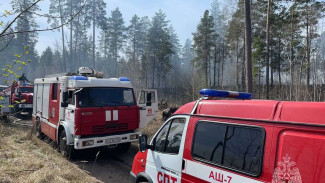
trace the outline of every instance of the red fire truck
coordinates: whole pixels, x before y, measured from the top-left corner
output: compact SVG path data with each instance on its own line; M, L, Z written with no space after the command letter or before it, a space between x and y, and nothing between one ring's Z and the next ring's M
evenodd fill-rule
M131 173L131 182L182 183L212 182L221 183L319 183L325 183L325 102L298 102L263 100L214 100L213 97L230 97L240 99L250 99L252 94L205 89L200 92L204 97L200 100L188 103L181 107L166 122L154 136L148 145L146 135L140 136L139 141L140 152L135 156Z
M102 78L94 77L94 70L85 67L79 68L79 75L54 77L36 79L34 83L34 98L32 119L35 127L37 136L41 138L45 135L59 144L59 149L63 156L70 156L74 150L90 148L102 146L111 146L123 151L127 150L131 142L138 140L139 134L135 130L146 125L151 119L157 116L158 111L157 90L141 90L138 105L135 99L135 95L130 80L124 77L116 78Z
M17 82L13 82L12 85L2 91L0 95L2 96L3 101L1 101L2 108L1 109L1 113L4 114L10 114L15 113L13 114L20 115L31 116L32 110L33 104L32 106L33 100L33 85L28 83Z

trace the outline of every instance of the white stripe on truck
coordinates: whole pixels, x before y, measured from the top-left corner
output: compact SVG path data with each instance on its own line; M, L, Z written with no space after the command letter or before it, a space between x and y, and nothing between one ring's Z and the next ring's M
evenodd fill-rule
M112 111L108 110L104 112L106 113L105 117L106 115L106 121L111 121L111 112Z
M204 164L188 160L185 160L185 168L183 171L183 173L187 174L200 179L210 182L219 183L223 182L224 183L264 183L260 181L259 181L236 174L217 168L212 167Z
M118 119L118 110L113 110L113 121L117 121Z

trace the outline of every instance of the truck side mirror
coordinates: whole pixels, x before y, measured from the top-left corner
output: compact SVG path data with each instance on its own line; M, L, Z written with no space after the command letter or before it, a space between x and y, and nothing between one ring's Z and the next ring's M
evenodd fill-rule
M146 106L151 106L151 100L152 96L150 91L149 93L148 91L147 96Z
M68 102L68 96L69 98L68 91L64 91L63 93L62 102Z
M147 142L147 135L143 134L139 137L139 149L141 152L145 152L148 148L149 149L153 150L153 146L152 145L148 145Z
M62 107L68 107L68 91L64 91L62 94L61 108Z

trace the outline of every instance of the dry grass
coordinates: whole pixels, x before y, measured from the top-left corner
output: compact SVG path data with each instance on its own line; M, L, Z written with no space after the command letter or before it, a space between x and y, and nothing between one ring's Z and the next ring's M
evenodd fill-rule
M86 172L78 168L78 166L61 157L61 155L52 147L47 143L36 138L32 133L30 129L23 129L2 124L0 120L0 183L9 183L13 182L26 183L32 183L63 182L79 182L77 183L101 182L86 173Z
M151 121L149 123L145 128L140 129L140 130L142 133L147 135L149 137L147 138L152 138L153 136L164 123L164 121L162 121L162 112L160 111L158 115L158 117Z

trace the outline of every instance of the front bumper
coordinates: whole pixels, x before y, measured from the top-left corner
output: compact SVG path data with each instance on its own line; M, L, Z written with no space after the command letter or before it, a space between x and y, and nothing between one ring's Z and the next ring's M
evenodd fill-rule
M139 132L132 132L134 133L129 133L118 135L113 135L101 137L85 138L74 138L74 148L77 149L85 149L103 146L112 145L137 141L141 133ZM131 136L134 136L137 135L137 138L135 139L131 139ZM94 142L90 145L88 142L90 142L92 141ZM89 144L85 145L86 141L87 143Z
M136 183L136 176L131 170L130 174L129 183Z
M31 104L19 104L19 108L25 108L23 109L31 108L34 106Z

